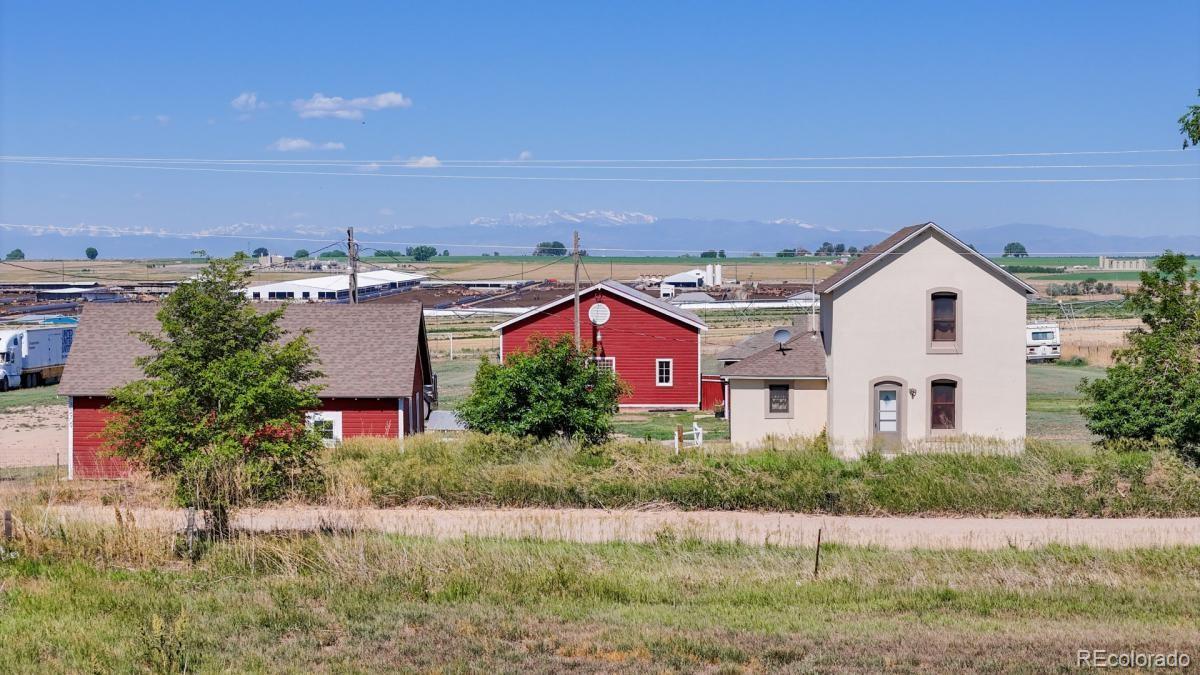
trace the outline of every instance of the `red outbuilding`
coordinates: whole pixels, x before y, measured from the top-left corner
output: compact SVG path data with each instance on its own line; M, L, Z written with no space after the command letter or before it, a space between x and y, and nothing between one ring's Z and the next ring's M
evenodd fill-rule
M286 339L308 329L308 339L319 358L321 407L306 414L310 424L318 428L330 443L354 436L398 437L423 431L428 414L436 400L436 386L430 363L421 303L355 305L316 303L288 305L279 323ZM134 359L151 353L147 345L135 336L139 333L159 333L158 303L87 304L83 310L58 392L68 397L68 471L71 478L118 478L129 474L131 468L120 459L105 455L100 434L110 414L107 407L111 390L143 376Z
M700 362L701 336L708 326L696 315L613 280L604 280L580 292L580 321L582 342L602 366L613 369L630 387L630 393L621 400L621 406L648 408L698 408L700 401ZM573 333L573 293L530 311L492 328L500 333L500 357L526 349L534 336L556 337Z

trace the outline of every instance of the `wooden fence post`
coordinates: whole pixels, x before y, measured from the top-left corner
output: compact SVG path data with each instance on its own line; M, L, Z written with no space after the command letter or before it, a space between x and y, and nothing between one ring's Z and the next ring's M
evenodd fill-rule
M11 510L5 510L3 516L3 532L5 541L11 541L13 538L13 519Z
M818 534L814 567L814 578L818 578L819 574L820 557L822 536L822 529L818 528Z

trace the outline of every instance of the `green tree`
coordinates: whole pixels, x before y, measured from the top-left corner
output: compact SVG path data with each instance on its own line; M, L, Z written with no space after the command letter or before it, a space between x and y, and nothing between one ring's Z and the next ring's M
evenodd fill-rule
M449 257L450 253L448 249L444 249L441 255L444 257Z
M321 483L316 457L322 446L321 438L305 425L305 411L319 406L315 352L303 333L285 341L278 323L284 309L258 313L243 292L248 276L237 259L212 259L194 281L182 284L164 300L157 315L162 334L139 334L139 338L149 346L152 354L137 360L146 377L112 390L114 415L104 430L107 450L148 470L153 476L172 480L179 503L208 511L211 530L217 536L228 535L230 511L245 502L281 499L292 494L317 490Z
M1004 246L1002 257L1015 257L1019 258L1028 256L1027 251L1023 244L1016 242L1010 242Z
M305 259L309 257L311 253L306 249L302 248L296 250L292 258L299 259Z
M436 256L438 252L435 247L426 245L412 247L410 254L416 261L421 262L426 261Z
M1195 146L1200 145L1200 105L1191 105L1186 113L1178 119L1180 126L1180 133L1184 136L1183 147ZM1200 95L1200 89L1197 94Z
M776 257L796 257L797 253L797 249L784 249L776 252Z
M567 255L567 248L562 242L556 241L545 241L538 243L533 252L533 256L555 256L560 257Z
M98 250L94 247L88 247L85 251L85 255L88 260L96 260L98 256Z
M541 438L562 436L590 443L602 442L611 432L611 418L618 410L619 398L627 389L613 371L600 368L595 360L576 350L571 335L564 335L554 340L535 336L528 350L510 353L503 364L496 364L483 357L475 377L471 394L458 408L458 416L469 429Z
M6 260L24 260L25 256L24 252L20 248L16 248L7 253L5 257Z
M701 252L699 258L718 258L718 251L711 249Z
M331 250L319 254L319 258L329 259L332 258L347 258L348 256L346 252L339 250Z
M1195 280L1196 268L1188 263L1186 256L1168 251L1154 263L1154 269L1140 274L1141 286L1127 298L1129 305L1139 314L1143 325L1128 333L1128 346L1115 352L1115 363L1103 378L1083 381L1079 386L1085 400L1081 410L1091 431L1106 441L1169 442L1182 454L1197 458L1200 445L1200 284Z
M269 255L269 250L265 247L257 247L252 252L252 256L257 258L260 257L265 257Z

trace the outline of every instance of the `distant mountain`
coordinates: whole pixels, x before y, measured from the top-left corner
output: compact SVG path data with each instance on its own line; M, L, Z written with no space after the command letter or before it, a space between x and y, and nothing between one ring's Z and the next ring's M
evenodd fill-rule
M725 249L731 256L758 252L768 256L781 249L799 247L814 249L826 241L859 247L879 241L892 232L891 228L838 230L787 217L768 221L665 218L642 213L597 210L584 212L553 211L543 214L516 213L475 219L464 225L441 227L415 226L356 226L356 236L368 247L396 249L426 243L457 253L528 253L540 240L570 241L573 230L580 230L583 246L595 255L659 255L696 254L707 249ZM29 258L82 257L84 247L96 246L104 258L184 256L200 247L217 256L264 246L274 252L289 254L298 248L314 249L344 237L343 227L272 225L239 223L207 229L190 238L151 228L133 231L91 226L60 228L50 233L17 225L0 225L0 256L13 248L21 248ZM1080 229L1030 224L1009 224L978 228L950 229L983 253L1000 253L1007 242L1020 241L1031 254L1152 254L1167 249L1200 253L1200 235L1154 236L1104 235Z

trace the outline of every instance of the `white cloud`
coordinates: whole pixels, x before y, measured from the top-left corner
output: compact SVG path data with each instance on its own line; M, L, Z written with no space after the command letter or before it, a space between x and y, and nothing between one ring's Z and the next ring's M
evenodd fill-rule
M250 113L259 110L265 109L269 106L267 102L258 100L256 92L243 92L231 101L231 107L236 110L245 113Z
M356 168L357 171L362 172L375 172L379 171L382 167L378 162L372 162L364 165L358 165Z
M169 124L171 119L169 116L161 114L155 116L155 121L161 126L165 126Z
M406 167L425 168L433 168L442 166L440 160L435 156L422 156L420 157L410 157L405 165Z
M519 153L518 160L525 161L531 160L535 157L532 152L528 150L524 150Z
M395 215L395 211L390 208L386 207L379 209L378 213L382 216L391 216Z
M391 108L409 108L412 104L412 100L397 92L385 92L371 96L348 99L340 97L330 97L318 92L307 100L301 99L293 101L292 106L301 118L331 118L353 120L362 120L364 111L376 111Z
M340 142L335 142L315 143L307 139L290 137L282 137L267 147L267 149L283 152L296 151L325 150L340 150L345 149L345 145Z

